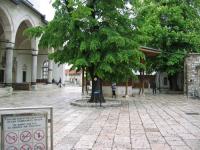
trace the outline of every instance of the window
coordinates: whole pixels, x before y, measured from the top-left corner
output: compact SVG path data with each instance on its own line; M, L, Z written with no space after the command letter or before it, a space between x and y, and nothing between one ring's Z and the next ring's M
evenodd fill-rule
M42 69L42 79L47 79L48 77L48 66L49 64L47 59L46 61L44 61Z

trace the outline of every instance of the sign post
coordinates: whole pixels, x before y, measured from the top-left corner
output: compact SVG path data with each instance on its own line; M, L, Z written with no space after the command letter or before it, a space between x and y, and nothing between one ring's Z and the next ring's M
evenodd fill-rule
M48 119L48 114L47 112L35 113L24 113L6 114L2 114L1 117L1 124L0 122L1 128L1 146L2 150L48 150L48 123L52 123L50 125L50 131L51 137L50 142L51 150L53 150L53 127L52 122L53 124L53 117L52 119L53 114L52 107L50 109L50 119ZM18 110L39 109L45 108L43 107L41 108L17 108L17 111ZM5 110L7 111L9 109L0 109L0 111L4 111ZM12 110L16 110L16 109L10 109Z

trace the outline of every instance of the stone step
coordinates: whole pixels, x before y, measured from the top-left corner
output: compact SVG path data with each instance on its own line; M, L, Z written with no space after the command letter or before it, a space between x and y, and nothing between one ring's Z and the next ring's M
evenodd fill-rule
M12 95L13 91L13 88L11 87L3 87L5 88L0 88L0 97L3 97Z
M167 89L161 89L160 92L162 94L183 94L183 91L174 91ZM158 89L158 91L159 91L159 90Z

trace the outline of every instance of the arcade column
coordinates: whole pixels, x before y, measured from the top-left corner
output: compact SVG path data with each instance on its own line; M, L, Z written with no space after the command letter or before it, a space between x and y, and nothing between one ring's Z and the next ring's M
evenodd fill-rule
M12 87L12 77L13 61L13 51L14 43L10 42L7 42L6 45L5 50L6 48L6 62L5 77L5 86Z
M53 61L51 60L49 60L48 69L48 84L52 84L53 74Z
M37 73L37 62L38 50L33 49L32 52L32 72L31 76L32 74L31 79L32 90L35 90L36 89L36 85Z

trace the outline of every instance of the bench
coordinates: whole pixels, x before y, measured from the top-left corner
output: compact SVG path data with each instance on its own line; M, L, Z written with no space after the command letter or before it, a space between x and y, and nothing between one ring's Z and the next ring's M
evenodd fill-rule
M27 83L14 83L12 84L13 90L27 90L27 91L31 90L31 83L25 82Z

